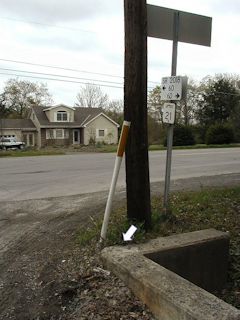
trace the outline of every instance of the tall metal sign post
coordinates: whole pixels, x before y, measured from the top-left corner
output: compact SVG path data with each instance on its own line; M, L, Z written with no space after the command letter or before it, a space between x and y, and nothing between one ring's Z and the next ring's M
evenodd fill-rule
M163 100L168 100L173 103L176 100L180 100L182 92L176 92L176 85L172 87L169 85L181 83L181 77L176 77L177 67L177 59L178 41L183 42L207 46L210 46L211 42L211 34L212 18L181 11L151 5L147 5L148 23L148 36L153 37L171 40L173 41L172 54L171 77L163 78L161 91L167 90L162 94ZM171 166L174 122L168 121L169 124L167 138L167 153L165 177L164 200L164 209L168 211L168 202L170 187ZM173 81L173 83L168 83L168 81ZM164 78L167 82L164 83ZM174 110L174 117L175 115L175 108Z

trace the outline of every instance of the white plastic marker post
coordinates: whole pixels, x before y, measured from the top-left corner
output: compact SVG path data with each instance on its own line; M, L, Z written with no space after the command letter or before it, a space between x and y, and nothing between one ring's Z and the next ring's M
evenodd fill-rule
M132 237L136 231L137 229L138 228L133 225L131 225L131 226L128 230L127 232L122 234L123 236L123 240L126 241L132 241Z
M117 181L121 165L123 156L125 149L129 131L130 125L131 123L127 121L124 121L123 124L120 138L117 153L111 184L105 210L104 218L101 231L101 235L100 242L106 239L106 236L109 219L112 206L113 197L115 192L116 186Z

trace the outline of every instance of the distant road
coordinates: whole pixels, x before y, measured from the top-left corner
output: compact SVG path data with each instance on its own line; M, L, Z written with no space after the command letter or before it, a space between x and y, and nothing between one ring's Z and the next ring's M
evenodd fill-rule
M0 159L0 201L35 199L73 195L93 192L107 190L110 184L115 157L115 154L89 154L78 153L70 155L15 158L4 158ZM172 174L172 179L176 179L216 175L234 173L240 173L240 148L229 148L225 149L208 149L186 150L177 150L173 151ZM151 182L164 181L165 168L166 151L149 152L150 162L150 176ZM118 186L125 186L125 167L123 162L118 183Z

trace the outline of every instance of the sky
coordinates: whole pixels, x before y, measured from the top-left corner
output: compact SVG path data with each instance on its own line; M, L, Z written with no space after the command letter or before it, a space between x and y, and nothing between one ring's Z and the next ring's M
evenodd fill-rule
M123 99L124 53L124 23L123 0L10 0L0 0L0 21L1 39L0 62L0 92L2 92L7 80L12 78L45 83L53 97L54 104L62 103L71 106L77 102L76 95L87 83L94 83L100 86L103 93L107 93L111 100ZM179 43L178 48L177 75L185 75L197 81L208 75L213 76L218 73L240 74L240 31L239 27L240 17L240 0L234 0L147 0L148 4L179 10L212 17L212 38L211 47L207 47L183 43ZM172 41L152 38L148 38L148 86L150 90L161 83L161 77L170 76L171 70Z

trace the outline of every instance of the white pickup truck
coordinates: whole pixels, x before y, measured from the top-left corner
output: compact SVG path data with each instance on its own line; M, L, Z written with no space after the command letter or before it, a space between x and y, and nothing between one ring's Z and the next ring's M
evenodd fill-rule
M16 149L16 148L20 149L24 149L25 145L25 143L24 142L20 142L16 141L16 138L12 137L6 137L8 138L3 137L1 138L0 139L0 149L6 150L7 149Z

